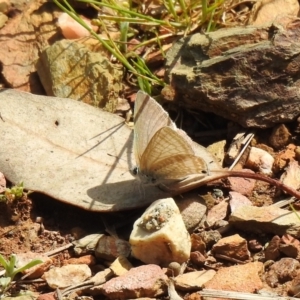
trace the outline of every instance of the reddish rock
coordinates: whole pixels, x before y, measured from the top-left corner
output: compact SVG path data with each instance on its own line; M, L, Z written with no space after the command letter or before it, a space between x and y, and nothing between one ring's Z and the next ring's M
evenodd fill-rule
M288 257L299 259L300 257L300 244L299 240L295 238L288 234L286 234L282 236L279 247L279 251L286 255Z
M290 133L288 128L283 124L279 124L274 127L271 134L269 138L270 145L274 148L278 150L288 145L291 140L291 133Z
M191 241L192 245L191 247L191 251L198 251L205 255L206 251L206 244L203 239L203 237L198 234L195 234L195 233L191 235Z
M255 292L263 287L263 284L258 274L263 270L263 264L260 262L252 262L242 265L238 265L225 268L218 270L217 274L208 283L204 284L204 288L208 289L212 289L228 291L255 293Z
M300 292L300 273L298 270L297 274L292 281L289 287L288 292L290 295L295 296L299 296Z
M131 249L130 245L127 241L109 236L104 235L99 238L99 239L98 243L95 249L95 254L96 258L109 260L113 260L119 256L121 255L125 257L128 257L130 253L130 249Z
M228 209L228 202L224 201L223 201L218 204L212 207L208 212L206 222L211 225L213 225L216 221L224 219L226 217Z
M233 191L241 194L246 196L250 196L252 194L253 188L254 190L256 180L254 179L245 178L239 177L228 177L229 188ZM245 172L249 172L254 173L252 170L244 169L241 171Z
M147 297L155 297L164 294L167 290L167 277L159 266L151 264L134 268L130 270L125 274L119 277L111 279L106 283L101 286L102 293L106 295L110 299L118 299L120 300L125 299Z
M195 266L199 267L203 267L205 263L206 259L206 257L198 251L194 251L196 252L191 252L190 256L190 260Z
M85 264L89 266L92 266L96 264L96 260L94 256L92 255L86 255L78 258L72 258L65 261L64 261L63 265L72 264Z
M82 26L70 16L66 13L62 13L59 17L57 23L60 28L62 33L66 39L76 39L84 37L90 36L90 32ZM88 19L82 16L79 17L84 20L85 24L91 29L92 29L91 21Z
M212 252L216 257L220 257L220 255L222 255L222 259L226 259L226 257L230 260L231 258L236 259L241 261L245 261L250 259L250 253L247 246L247 241L237 234L231 236L220 239L212 248Z
M56 300L56 296L55 298L54 293L53 291L52 293L42 294L39 295L37 299L38 300Z
M1 75L11 88L17 88L21 90L43 95L44 91L36 74L35 64L42 50L48 46L50 41L54 39L58 39L63 36L57 31L56 19L59 13L54 4L44 0L40 1L27 1L26 6L22 8L21 13L10 19L4 27L0 31L0 61L2 66Z
M296 146L293 144L289 144L286 148L286 149L280 152L279 153L275 158L275 160L273 166L273 171L276 173L283 170L288 164L291 161L295 160L296 155L295 152Z
M253 252L258 252L262 250L263 249L263 245L257 240L255 239L251 239L253 240L249 240L248 243L249 250Z
M280 244L280 237L276 235L277 236L274 236L267 246L264 251L265 255L265 259L268 260L275 260L279 258L280 256L279 246Z
M265 280L269 286L274 287L278 286L278 284L282 284L288 281L293 279L297 274L300 267L300 263L296 260L292 258L282 258L281 260L274 263L265 274Z

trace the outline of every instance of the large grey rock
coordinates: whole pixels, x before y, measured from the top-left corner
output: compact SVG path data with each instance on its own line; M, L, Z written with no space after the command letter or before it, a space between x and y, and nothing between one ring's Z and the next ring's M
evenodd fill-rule
M172 92L165 90L164 95L170 95L175 94L175 100L181 101L181 105L193 110L200 110L214 113L223 117L237 122L246 127L270 127L277 123L284 123L294 119L300 114L300 96L299 92L300 82L298 78L300 65L297 61L300 53L300 47L299 40L300 30L299 26L294 26L292 30L285 31L272 26L264 28L249 27L224 29L215 32L202 34L199 33L180 39L167 54L167 66L166 79L170 83Z

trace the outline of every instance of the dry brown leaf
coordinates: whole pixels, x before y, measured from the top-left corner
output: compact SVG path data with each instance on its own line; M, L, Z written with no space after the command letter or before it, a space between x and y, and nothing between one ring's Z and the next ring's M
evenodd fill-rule
M153 186L141 186L129 172L129 168L133 167L135 163L132 152L133 133L120 117L79 102L70 99L39 96L12 90L1 90L0 95L0 137L1 141L0 156L0 169L9 180L15 183L23 181L26 189L42 192L56 199L93 211L115 211L133 208L146 205L157 199L167 197L166 193Z

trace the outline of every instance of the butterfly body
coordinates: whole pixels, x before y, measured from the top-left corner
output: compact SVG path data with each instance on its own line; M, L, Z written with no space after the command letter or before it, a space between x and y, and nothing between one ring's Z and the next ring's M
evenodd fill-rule
M169 186L185 179L190 175L199 174L207 175L208 171L207 163L200 157L195 154L192 140L187 136L185 132L177 128L175 124L169 117L166 111L152 98L148 95L142 92L138 92L135 104L135 110L134 117L135 121L134 140L134 147L137 164L134 173L143 184L151 184L161 186Z

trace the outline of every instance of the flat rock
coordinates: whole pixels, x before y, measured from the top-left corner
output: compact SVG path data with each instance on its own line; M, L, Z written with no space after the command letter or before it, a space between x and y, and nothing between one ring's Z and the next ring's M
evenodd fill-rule
M204 34L199 33L183 38L176 42L167 54L166 71L166 78L171 85L175 95L174 100L189 109L211 112L238 123L245 127L270 127L274 125L291 121L297 118L300 113L299 103L300 99L299 90L300 83L298 79L299 67L297 60L300 50L299 38L300 32L299 26L293 26L290 30L278 29L274 31L274 27L257 28L248 26L222 29ZM289 86L285 82L290 82Z
M234 211L231 215L229 219L229 223L242 230L253 233L271 233L275 234L282 235L287 233L295 237L300 237L300 219L294 212L286 210L273 206L261 207L247 206L243 206Z
M204 284L210 280L215 276L216 272L217 271L211 270L202 270L204 271L199 271L191 272L180 275L178 275L175 279L175 287L181 290L186 291L193 291L202 289Z
M72 285L81 283L86 280L86 279L91 277L92 274L90 269L87 265L81 264L82 265L77 265L73 264L75 265L68 265L58 268L60 267L55 267L46 272L43 276L43 278L52 289L61 288L65 288ZM72 274L72 276L69 275Z
M159 266L150 264L134 268L130 270L125 274L119 277L111 279L100 287L99 288L105 296L106 296L110 299L117 299L121 300L126 299L146 297L155 297L161 295L167 291L167 277Z
M216 221L223 220L226 216L228 211L228 207L229 205L227 201L221 201L220 203L214 206L209 210L207 215L206 222L211 225L215 224Z
M48 96L64 97L82 101L97 107L103 108L108 111L113 112L116 110L119 93L121 89L121 81L122 73L111 64L109 60L98 52L93 52L83 45L75 41L63 40L55 43L42 52L36 66L39 76Z
M259 275L263 268L263 264L260 262L253 262L242 265L238 265L225 268L218 270L216 275L209 281L203 286L207 289L211 289L229 291L248 292L253 293L261 289L263 285Z

